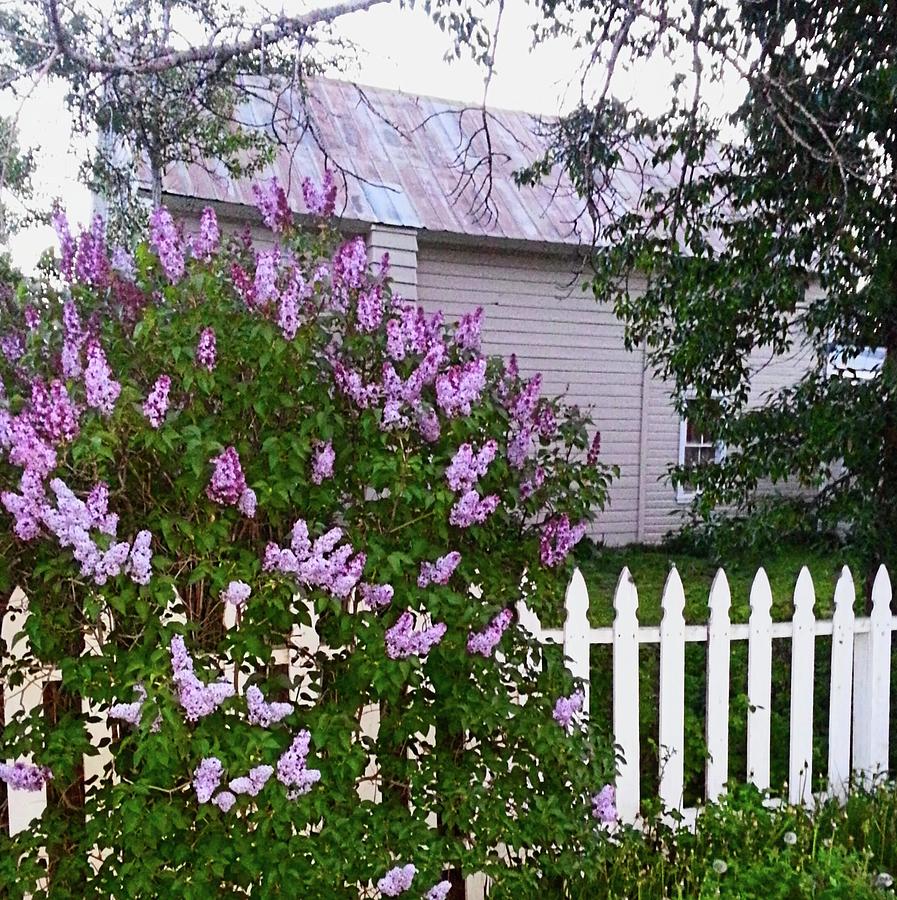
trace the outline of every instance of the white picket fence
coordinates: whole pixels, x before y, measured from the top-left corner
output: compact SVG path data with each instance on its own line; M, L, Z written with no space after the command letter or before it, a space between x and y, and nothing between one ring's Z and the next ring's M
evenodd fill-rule
M834 612L831 619L814 618L815 589L807 568L801 570L794 592L794 615L791 622L771 621L772 595L766 573L759 569L750 594L751 615L748 624L730 623L730 591L724 571L719 570L709 594L709 620L704 625L686 625L684 618L685 595L677 569L671 569L662 598L662 620L659 626L639 625L637 588L627 568L622 571L614 597L614 625L591 628L588 617L590 599L582 574L576 570L566 592L564 625L559 629L544 628L522 600L517 604L520 622L539 642L562 644L569 670L584 683L586 715L589 707L591 646L611 644L613 657L613 735L623 754L616 781L618 811L623 822L637 822L640 807L639 646L659 643L659 796L667 810L677 810L690 822L698 810L684 808L685 700L685 647L690 641L707 644L706 745L707 749L705 801L718 799L729 778L730 652L732 641L748 641L747 771L749 780L762 790L770 787L772 640L791 640L791 686L788 800L812 803L814 665L817 636L832 636L827 793L841 797L853 777L869 782L888 773L891 637L897 622L890 609L891 584L883 566L874 581L871 616L858 618L854 613L856 590L850 572L844 568L834 591ZM3 685L5 721L43 706L45 685L61 678L59 672L46 668L32 672L23 685ZM7 654L21 661L31 656L23 629L28 612L25 594L13 593L0 629ZM289 647L274 650L273 663L286 666L292 680L307 677L302 651L318 646L313 626L296 628ZM22 830L47 807L46 790L32 793L8 790L8 821L11 834ZM102 717L89 728L94 743L106 742L99 755L84 756L85 794L89 798L92 785L111 769L110 728ZM484 898L484 877L474 874L467 879L467 900ZM375 735L379 719L375 707L361 711L360 727ZM86 636L84 653L96 653L103 639L103 627ZM358 786L362 798L377 800L376 781L370 780ZM231 663L224 667L234 681L241 678ZM231 606L224 625L235 626ZM101 712L85 705L84 713L95 716Z

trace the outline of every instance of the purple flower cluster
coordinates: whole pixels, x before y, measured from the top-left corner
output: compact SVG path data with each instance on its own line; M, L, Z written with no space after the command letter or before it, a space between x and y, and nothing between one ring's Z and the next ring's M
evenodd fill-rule
M223 591L221 596L225 603L234 606L238 609L242 609L251 594L251 587L243 581L235 580L230 582L225 590Z
M262 216L264 222L273 232L278 233L282 232L292 224L292 212L290 211L286 195L276 178L272 177L269 181L253 184L252 191L256 206Z
M212 803L218 807L223 813L228 813L235 803L236 799L235 795L227 790L219 792L212 800Z
M453 551L432 562L426 561L421 563L420 571L417 582L419 587L426 588L431 584L446 585L461 560L461 554L457 551Z
M111 706L107 714L109 718L119 720L134 726L139 725L141 717L142 708L147 696L145 688L141 685L134 686L134 692L138 695L138 699L129 703L118 703Z
M249 771L248 776L244 776L231 780L228 786L233 795L246 795L254 797L259 794L274 772L274 768L269 765L258 765Z
M60 244L60 270L67 281L71 282L73 274L73 266L75 251L75 243L72 237L66 214L57 206L52 213L51 222L56 233Z
M452 367L437 377L436 382L437 402L441 410L449 417L461 415L468 416L471 412L472 405L478 401L485 387L486 359L481 357L466 363Z
M333 292L332 303L335 309L345 311L349 290L359 290L364 286L368 265L367 247L363 238L359 236L345 242L337 249L331 264L331 279Z
M167 375L161 375L156 381L142 408L143 414L148 420L152 428L158 429L163 422L169 406L169 395L171 384L171 378Z
M70 398L65 385L60 379L54 379L48 388L41 379L35 378L31 384L31 398L29 412L30 421L41 436L52 444L70 443L79 435L79 410Z
M413 631L413 619L410 611L405 611L391 628L387 630L385 638L387 655L392 659L403 659L412 656L425 656L431 648L440 642L446 633L447 627L443 622L417 632Z
M294 266L290 271L286 289L281 293L278 305L278 324L285 339L291 341L296 337L300 323L300 302L308 298L312 292L298 268Z
M489 439L479 452L474 452L472 445L468 443L462 444L446 470L446 478L450 488L455 492L462 491L467 492L477 483L478 479L486 474L489 466L494 459L498 448L497 442Z
M540 541L540 558L544 566L554 567L562 563L585 534L587 529L587 523L583 521L577 525L571 527L568 516L564 514L550 520L543 525Z
M150 242L157 252L160 262L168 280L173 284L178 282L183 276L185 268L184 253L180 234L167 209L160 207L153 212L150 218Z
M615 803L616 799L615 788L612 784L607 784L596 794L592 798L593 809L592 814L599 822L610 824L616 822L619 818L617 809Z
M255 491L248 487L241 495L237 505L239 512L248 518L254 518L257 510L257 497Z
M250 724L266 728L281 721L293 712L293 704L286 702L266 702L260 689L254 685L247 688L246 695L248 714L248 720Z
M509 626L513 618L513 612L506 607L497 615L483 631L469 634L467 645L468 653L480 655L486 658L491 657L494 650L500 641L505 631Z
M196 351L196 363L206 368L209 372L213 371L216 365L217 353L217 348L216 335L214 329L210 327L205 329L201 332Z
M333 528L311 543L306 522L300 519L293 525L290 548L282 548L272 542L267 545L263 566L268 572L273 570L292 575L300 584L310 588L320 588L335 597L346 598L359 582L366 559L365 553L355 553L350 544L338 545L343 538L343 531L339 528Z
M10 365L14 365L21 359L25 352L25 347L23 339L21 335L15 333L4 335L0 340L0 352Z
M107 253L105 237L105 226L101 217L97 214L92 221L90 229L82 231L79 240L74 262L75 279L79 282L101 288L108 286L110 279L110 265Z
M451 882L446 880L438 883L428 890L424 897L424 900L446 900L451 889Z
M7 450L9 462L35 474L41 479L57 466L57 455L53 447L40 436L32 423L29 415L12 416L4 410L0 409L0 446Z
M203 804L208 802L221 783L224 771L223 765L217 757L208 757L203 759L194 771L193 785L196 793L198 802Z
M313 483L319 485L326 479L332 478L334 469L335 453L331 441L325 442L318 442L315 449L315 453L311 478Z
M87 338L87 332L83 329L77 308L73 300L67 300L63 306L63 344L61 358L62 375L66 378L77 378L82 372L81 358L82 348Z
M288 796L291 800L308 793L314 785L320 781L321 774L319 770L307 768L307 759L310 743L310 733L303 729L296 736L289 747L280 757L277 764L277 779L289 789Z
M339 390L350 398L359 409L367 409L381 396L381 390L379 385L373 384L365 385L360 374L347 366L341 360L334 360L332 364L334 380Z
M472 489L461 496L452 507L449 518L450 524L460 528L467 528L475 524L483 524L499 505L499 499L497 495L489 495L482 499L477 491Z
M384 312L382 289L380 285L374 285L359 292L357 303L356 318L358 330L369 333L375 331L380 325Z
M543 486L545 479L545 471L541 466L537 466L530 478L522 482L520 486L520 499L526 501L532 494Z
M237 506L241 513L252 518L256 508L256 496L254 491L247 487L238 452L234 447L230 446L217 456L209 460L215 468L206 491L208 498L214 502L226 506Z
M587 454L587 465L594 466L597 464L600 453L601 445L601 431L596 431L594 435Z
M363 600L371 610L378 611L388 606L392 601L394 594L394 589L392 585L388 584L361 584L359 590Z
M581 691L577 691L568 697L560 697L556 702L553 713L553 719L567 731L571 729L573 720L575 715L582 711L584 700L584 695Z
M84 381L87 404L107 416L111 415L121 391L121 385L113 377L104 352L98 341L90 340L87 345L87 365L84 376Z
M271 249L257 252L256 257L256 266L251 297L247 305L263 308L279 298L279 293L277 284L280 259L280 251L276 247Z
M454 333L454 343L460 348L476 352L480 349L483 308L479 307L473 311L464 315L459 322Z
M305 207L310 214L326 218L332 216L335 208L336 198L336 185L331 171L327 168L319 191L309 177L302 181L302 190Z
M195 674L192 660L187 650L182 636L176 635L171 638L170 649L174 683L178 690L179 701L185 712L187 720L193 722L210 714L227 699L235 695L234 687L224 679L207 684L202 683Z
M530 453L537 434L541 431L546 437L550 437L554 432L556 425L553 411L547 407L540 411L539 406L542 379L540 374L535 374L517 394L509 399L508 408L511 415L511 424L508 445L508 460L512 466L519 469L523 467ZM512 358L512 364L506 371L516 377L516 359Z
M190 244L191 253L194 258L206 261L210 260L218 248L220 241L220 230L215 212L211 207L205 207L200 217L199 233L191 237Z
M48 781L52 780L52 774L46 766L37 766L23 761L19 761L12 764L0 763L0 780L12 789L33 792L41 790Z
M401 865L388 871L385 876L378 880L377 887L384 896L396 897L410 889L417 870L413 864Z
M121 246L117 246L113 251L111 259L111 266L121 279L130 283L135 281L137 273L136 266L133 255L125 248Z

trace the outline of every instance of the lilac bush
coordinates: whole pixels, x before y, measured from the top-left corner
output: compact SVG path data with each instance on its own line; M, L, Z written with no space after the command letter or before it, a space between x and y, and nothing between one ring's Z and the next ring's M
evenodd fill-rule
M193 234L163 208L152 213L145 241L110 250L101 220L78 232L58 210L52 219L61 247L39 278L2 286L14 314L0 324L0 588L22 587L30 599L29 653L0 674L13 685L38 669L61 672L58 702L43 716L14 716L3 732L0 779L16 790L47 789L53 799L43 816L13 840L1 834L0 881L24 896L48 872L56 896L209 896L244 894L320 897L449 897L464 873L487 871L499 898L576 890L585 852L599 837L591 799L612 777L611 745L580 714L582 699L557 650L546 647L536 670L531 640L515 621L524 582L528 604L544 617L558 609L572 569L574 548L604 503L609 478L588 416L543 392L540 376L481 352L482 309L451 322L393 294L387 257L370 259L363 239L344 240L330 223L336 190L330 178L302 189L308 220L297 216L276 181L257 186L258 212L270 231L263 248L203 211ZM112 764L81 793L77 783L97 716L113 729ZM362 710L379 706L379 725L362 729ZM273 651L288 644L294 666L278 665ZM94 847L106 851L94 867L87 861ZM595 806L602 821L610 814L606 798Z

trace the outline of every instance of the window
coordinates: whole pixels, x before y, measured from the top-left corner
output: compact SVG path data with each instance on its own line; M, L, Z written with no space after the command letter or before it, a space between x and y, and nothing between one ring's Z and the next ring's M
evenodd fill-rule
M722 458L724 451L724 445L714 437L712 424L705 420L700 422L688 417L688 399L687 397L685 415L680 424L679 455L679 465L688 469L695 469L718 462ZM681 503L690 500L695 494L695 488L686 481L677 485L677 498ZM719 413L723 410L720 404Z

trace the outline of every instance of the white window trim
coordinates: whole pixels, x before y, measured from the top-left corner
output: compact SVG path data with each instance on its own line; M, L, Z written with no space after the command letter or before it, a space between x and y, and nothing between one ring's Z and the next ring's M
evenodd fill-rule
M685 463L685 457L687 430L687 414L679 418L679 431L678 464L681 468ZM701 490L689 489L680 483L676 485L676 501L681 504L689 503L699 494ZM715 448L715 462L720 462L725 456L725 446L723 442L717 442ZM685 397L686 404L697 395L693 391L687 391Z

